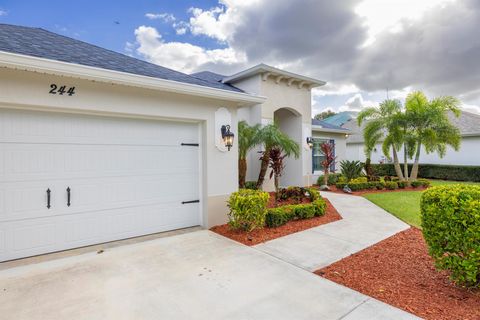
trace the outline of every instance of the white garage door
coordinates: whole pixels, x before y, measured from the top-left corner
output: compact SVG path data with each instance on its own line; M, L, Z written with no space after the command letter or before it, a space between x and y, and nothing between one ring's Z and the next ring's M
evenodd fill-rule
M0 110L0 261L24 257L163 231L199 225L200 221L199 169L198 124L35 112L27 111Z

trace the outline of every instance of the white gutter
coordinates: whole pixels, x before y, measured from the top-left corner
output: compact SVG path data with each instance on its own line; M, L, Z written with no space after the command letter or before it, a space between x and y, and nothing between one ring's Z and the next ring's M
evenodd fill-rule
M338 129L325 128L321 126L316 125L312 125L312 131L319 131L323 132L336 133L351 134L351 131L347 129L342 130Z
M148 89L172 92L220 100L231 101L237 102L243 104L255 104L262 103L266 101L265 97L236 92L214 88L145 76L87 66L59 61L0 51L0 67L57 75L107 83L144 88Z

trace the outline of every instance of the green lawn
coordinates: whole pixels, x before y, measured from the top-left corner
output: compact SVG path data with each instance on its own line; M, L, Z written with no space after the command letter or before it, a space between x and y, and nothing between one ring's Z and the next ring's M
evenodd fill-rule
M419 227L421 222L420 215L420 203L421 191L404 191L406 192L373 193L364 195L364 197L397 217L407 223L414 226Z
M363 196L392 214L407 223L413 226L420 227L421 222L420 213L420 205L421 191L406 191L402 192L378 193L367 194ZM480 183L468 182L451 181L435 180L431 180L433 186L459 184L465 184L480 185Z

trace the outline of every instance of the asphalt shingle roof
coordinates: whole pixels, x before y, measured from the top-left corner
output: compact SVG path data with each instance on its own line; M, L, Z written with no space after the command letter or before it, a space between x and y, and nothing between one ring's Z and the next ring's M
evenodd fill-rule
M191 74L192 77L195 77L203 80L206 81L214 83L221 83L222 80L227 77L227 76L212 72L208 71L202 71L204 72L200 72ZM228 86L238 91L239 91L243 92L244 91L230 84L225 84L223 85Z
M174 81L237 92L243 92L239 89L234 87L220 82L208 81L138 59L71 38L60 35L40 28L36 28L4 24L0 24L0 51L43 58L82 65L116 71Z

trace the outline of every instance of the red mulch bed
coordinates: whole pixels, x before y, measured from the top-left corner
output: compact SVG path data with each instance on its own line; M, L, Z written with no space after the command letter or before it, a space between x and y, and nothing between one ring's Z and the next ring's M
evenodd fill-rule
M399 189L391 190L385 189L379 190L375 189L356 191L352 191L351 195L361 195L373 193L381 193L392 192L413 191L422 191L428 189L424 187L416 187L418 188L411 187L407 187L403 189ZM333 192L337 193L346 194L342 189L337 189L336 186L329 186L330 190L325 192Z
M375 245L339 261L314 273L336 282L426 319L438 320L453 319L480 319L480 289L471 290L455 286L448 278L448 273L444 271L440 272L435 269L432 258L428 254L421 230L414 228L410 228Z
M290 221L285 225L275 228L270 228L266 227L254 230L249 233L231 229L228 224L221 225L212 227L210 230L224 236L249 246L255 245L260 243L278 238L290 234L342 219L338 212L328 200L324 199L327 204L325 215L308 219L296 220ZM281 202L282 205L287 204L292 202ZM272 200L269 205L270 207L273 204Z

